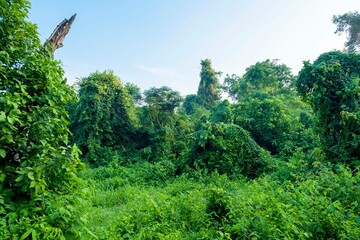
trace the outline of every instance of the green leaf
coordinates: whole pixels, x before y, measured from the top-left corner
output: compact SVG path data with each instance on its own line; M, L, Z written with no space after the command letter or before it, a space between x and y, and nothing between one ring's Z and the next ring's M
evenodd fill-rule
M6 154L6 151L4 149L0 149L0 157L5 158Z
M37 240L38 239L36 230L34 229L32 229L32 238L33 240Z
M14 180L17 182L19 182L23 180L24 179L24 175L20 175L19 177Z
M31 229L27 230L21 237L20 240L24 240L25 239L33 232L33 229Z
M5 121L6 117L5 112L1 111L0 114L0 122L3 121Z
M34 173L33 172L29 172L28 174L28 178L31 180L35 180L34 175Z
M6 175L3 173L1 173L0 176L0 183L4 182L6 178Z
M51 221L54 221L60 217L60 213L59 212L55 212L51 214L50 217Z
M15 119L11 117L7 117L9 123L12 124L13 124Z
M31 181L30 186L30 188L36 188L34 187L38 184L37 183L36 181Z

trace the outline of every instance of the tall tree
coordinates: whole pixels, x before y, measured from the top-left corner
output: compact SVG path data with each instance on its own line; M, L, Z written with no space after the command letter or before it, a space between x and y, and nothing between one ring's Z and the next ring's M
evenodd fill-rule
M0 123L0 239L23 239L36 238L40 239L73 238L77 234L73 227L81 222L71 206L71 194L77 182L76 172L81 165L78 156L78 149L67 142L69 133L67 120L68 116L65 106L73 96L73 90L66 83L60 63L54 60L50 49L41 45L37 33L36 26L26 20L30 6L30 2L23 0L0 1Z
M333 23L337 25L337 29L336 29L335 33L340 34L346 33L348 35L347 37L347 41L345 44L345 51L349 53L355 53L360 51L360 14L357 12L349 12L342 15L334 16L333 19Z
M155 87L149 89L144 92L145 98L145 102L147 105L145 108L146 115L144 116L151 126L156 128L160 128L172 123L173 116L175 112L175 109L179 107L183 99L182 98L179 92L175 91L168 87L164 86L159 88L153 88Z
M296 148L310 149L315 145L316 138L307 122L311 122L311 108L298 97L294 88L295 78L289 67L284 64L280 64L277 60L269 60L269 59L250 66L246 70L245 74L241 77L234 75L225 77L224 87L228 93L234 100L238 100L237 104L233 105L234 122L250 132L255 141L262 147L268 150L273 154L291 155Z
M249 94L256 92L260 92L272 94L276 94L282 91L291 90L295 81L295 78L292 73L290 68L284 64L278 63L278 60L270 60L268 59L262 62L258 62L254 65L251 66L246 69L246 73L241 77L234 75L227 75L224 82L224 88L233 99L239 100L245 97Z
M200 105L207 109L211 109L214 105L216 100L220 100L221 96L220 97L219 80L218 78L221 74L221 72L217 72L212 68L211 64L212 64L210 59L206 59L201 61L201 65L200 82L197 93L197 98L199 105Z
M126 90L119 78L109 71L97 72L93 73L89 76L82 79L79 84L79 100L73 107L71 129L74 134L73 139L78 145L89 162L98 165L109 159L105 156L99 155L106 150L125 150L132 145L131 137L135 129L137 119L134 108L134 104L130 95Z
M138 105L140 105L142 103L143 99L140 88L136 85L132 83L128 82L125 85L125 87L127 91L130 95L132 98L134 103Z
M184 108L185 112L185 113L189 115L194 113L197 103L197 96L195 94L191 94L186 96L185 97L182 107Z
M185 164L193 168L206 169L210 171L216 171L222 174L237 175L241 174L251 178L256 178L261 174L268 170L269 164L269 154L257 144L251 137L249 133L238 125L221 123L206 122L202 124L201 128L193 134L194 141L191 145L186 159Z
M360 157L360 110L359 106L360 102L360 55L356 54L347 54L340 52L329 52L322 55L312 64L306 61L297 81L297 88L299 93L305 100L309 101L318 119L318 129L321 135L322 145L330 161L337 162L347 163L358 166Z

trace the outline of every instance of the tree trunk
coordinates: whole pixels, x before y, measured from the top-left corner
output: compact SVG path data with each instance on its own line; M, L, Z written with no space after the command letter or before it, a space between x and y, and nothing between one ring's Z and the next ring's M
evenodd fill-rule
M68 21L68 19L64 19L55 29L48 39L47 40L45 44L49 43L53 48L52 52L54 55L55 50L59 48L63 47L63 42L65 38L65 37L70 30L71 26L75 19L76 15L75 13Z

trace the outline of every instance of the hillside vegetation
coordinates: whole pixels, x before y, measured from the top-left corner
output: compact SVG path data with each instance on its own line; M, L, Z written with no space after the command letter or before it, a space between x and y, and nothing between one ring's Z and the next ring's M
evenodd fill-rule
M40 43L35 25L26 20L30 5L26 0L0 1L0 239L236 239L360 239L360 107L360 56L357 52L356 39L350 38L345 51L334 51L321 54L314 62L305 62L298 76L294 76L289 67L275 60L260 61L248 67L242 76L227 75L220 81L221 73L214 69L210 59L200 60L198 93L185 96L166 86L149 88L143 92L134 83L124 83L111 71L95 72L79 80L77 90L67 85L60 63L54 59L50 45ZM356 12L334 17L339 32L354 32L360 17Z

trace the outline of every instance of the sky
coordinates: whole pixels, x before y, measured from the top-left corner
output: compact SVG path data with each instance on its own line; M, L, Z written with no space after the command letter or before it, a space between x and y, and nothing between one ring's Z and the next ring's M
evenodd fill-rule
M200 61L207 58L211 59L213 68L223 73L220 81L228 74L244 75L247 67L267 59L276 59L290 67L295 75L301 70L304 61L314 61L322 53L333 50L342 50L347 37L334 34L336 27L332 22L333 15L340 15L350 11L360 11L360 0L170 0L51 0L32 0L29 16L29 20L37 25L40 38L43 42L47 39L55 28L64 18L69 18L76 12L77 17L64 41L64 47L55 51L55 58L61 61L69 84L74 84L77 80L87 76L96 71L112 70L124 82L131 82L144 90L154 87L168 86L184 95L196 93L200 78Z

